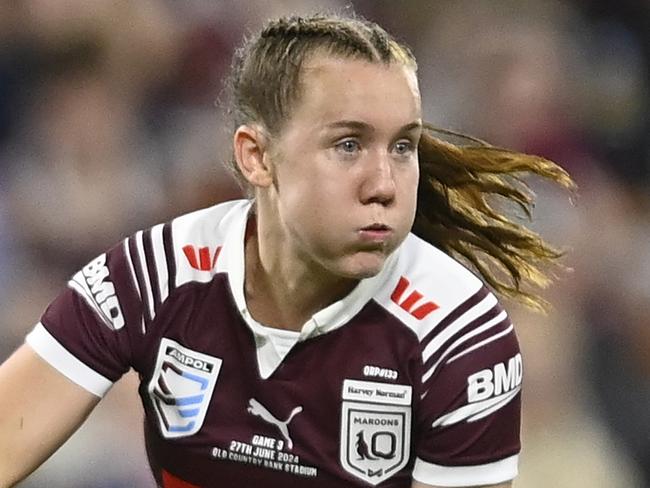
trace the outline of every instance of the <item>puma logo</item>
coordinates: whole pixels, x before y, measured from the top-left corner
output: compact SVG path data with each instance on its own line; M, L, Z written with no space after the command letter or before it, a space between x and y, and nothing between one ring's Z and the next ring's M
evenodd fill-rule
M290 414L288 418L284 421L279 420L264 407L260 402L253 398L249 400L248 412L253 415L258 416L268 423L276 426L284 438L289 449L292 449L293 443L289 435L288 429L288 425L296 414L302 412L303 408L302 406L295 407Z

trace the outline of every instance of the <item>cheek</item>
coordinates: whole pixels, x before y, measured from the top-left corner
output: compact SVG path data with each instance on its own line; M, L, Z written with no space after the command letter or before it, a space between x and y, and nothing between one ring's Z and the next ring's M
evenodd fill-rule
M404 211L408 210L414 213L417 202L417 195L419 180L419 170L417 165L403 175L400 181L399 188L400 196L405 203L404 207Z
M325 186L314 180L307 181L296 181L290 186L286 185L284 189L280 189L280 203L282 218L293 234L309 239L311 235L318 235L318 233L325 232L331 222L332 214L327 203L332 200Z
M305 216L308 220L323 219L333 219L340 210L349 206L349 198L346 194L346 188L342 183L340 175L334 175L319 171L316 169L307 175L300 176L296 174L291 176L291 181L284 188L285 192L283 196L281 187L281 197L292 214Z
M313 181L310 187L306 187L298 191L293 191L290 197L283 200L282 210L284 222L293 238L301 246L313 253L326 255L339 246L343 238L341 233L346 227L346 216L349 211L349 206L342 201L341 195L336 194L336 185L323 182Z
M321 184L315 179L310 178L299 181L294 181L280 189L280 199L286 213L293 216L303 218L307 218L311 215L317 214L323 211L324 203L331 200L328 190L325 185Z

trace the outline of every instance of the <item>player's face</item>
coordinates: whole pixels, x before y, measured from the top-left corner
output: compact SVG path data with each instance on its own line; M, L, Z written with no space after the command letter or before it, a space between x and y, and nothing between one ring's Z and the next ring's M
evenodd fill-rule
M385 64L320 56L308 62L304 68L302 97L282 132L274 142L277 216L290 244L296 248L300 256L311 260L338 276L360 279L374 275L380 271L386 258L406 237L414 221L419 170L418 166L417 147L421 131L421 105L416 75L413 69L399 64Z

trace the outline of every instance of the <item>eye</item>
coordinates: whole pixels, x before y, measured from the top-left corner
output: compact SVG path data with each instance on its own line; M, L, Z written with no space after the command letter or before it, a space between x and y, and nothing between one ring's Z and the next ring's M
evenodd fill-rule
M399 155L408 155L414 151L415 147L414 142L407 140L402 140L395 143L394 147L394 151Z
M346 139L341 141L335 145L336 149L346 154L353 154L360 151L361 149L359 142L353 139Z

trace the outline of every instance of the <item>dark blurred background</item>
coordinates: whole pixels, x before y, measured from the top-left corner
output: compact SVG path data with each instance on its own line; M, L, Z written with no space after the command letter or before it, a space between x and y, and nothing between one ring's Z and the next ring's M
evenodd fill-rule
M517 488L650 487L650 47L650 2L644 0L592 1L506 0L368 1L102 0L0 0L0 361L15 349L74 271L127 234L189 210L232 198L240 193L221 163L229 156L230 139L217 98L233 51L246 33L258 29L265 19L283 14L352 9L381 24L412 47L418 59L425 114L436 125L467 132L501 145L550 157L570 170L581 188L572 205L566 193L538 182L533 184L539 199L533 224L545 237L568 248L566 262L571 268L546 295L555 308L545 317L511 306L525 356L523 451ZM80 432L21 487L112 488L152 488L141 435L142 412L132 374L116 385Z

